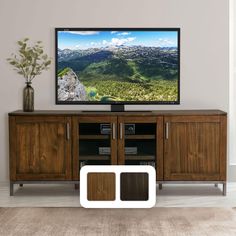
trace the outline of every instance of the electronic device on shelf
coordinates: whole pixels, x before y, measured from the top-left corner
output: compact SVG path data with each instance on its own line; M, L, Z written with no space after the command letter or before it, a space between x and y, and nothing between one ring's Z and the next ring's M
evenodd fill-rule
M109 124L100 124L100 133L102 134L106 134L106 135L111 133L111 125Z
M154 167L155 169L156 166L155 161L140 161L139 164L142 165L150 165Z
M137 147L125 147L125 154L128 155L137 155L138 151ZM111 148L109 147L99 147L99 155L110 155L111 151Z
M110 147L99 147L99 155L110 155L111 152Z
M124 125L125 129L125 134L128 135L134 135L135 133L135 124L126 124Z
M124 124L125 132L126 135L131 135L135 134L135 124ZM106 134L106 135L111 133L111 124L100 124L100 133L102 134Z
M87 165L87 161L81 161L80 164L80 168L84 167L83 166Z
M125 154L128 155L137 155L137 150L138 152L137 147L125 147Z

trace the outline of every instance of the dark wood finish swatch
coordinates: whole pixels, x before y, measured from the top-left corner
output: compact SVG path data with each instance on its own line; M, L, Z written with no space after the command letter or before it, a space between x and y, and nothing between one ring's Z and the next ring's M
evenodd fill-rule
M115 182L115 173L88 173L87 178L87 199L90 201L114 201L115 199L115 187L116 189Z
M121 173L120 178L120 197L122 201L146 201L149 199L148 192L148 173L131 173L125 172L127 173Z

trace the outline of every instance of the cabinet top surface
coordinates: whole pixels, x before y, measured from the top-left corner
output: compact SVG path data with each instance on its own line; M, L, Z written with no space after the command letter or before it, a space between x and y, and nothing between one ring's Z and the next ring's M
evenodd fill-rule
M84 116L82 115L89 116L96 116L100 115L117 116L117 115L124 116L147 116L166 115L226 115L227 113L223 111L219 110L165 110L145 111L129 111L121 112L101 111L88 111L68 110L36 110L33 112L24 112L21 110L11 112L7 114L10 116L19 116L50 115L67 115L71 116L76 115Z

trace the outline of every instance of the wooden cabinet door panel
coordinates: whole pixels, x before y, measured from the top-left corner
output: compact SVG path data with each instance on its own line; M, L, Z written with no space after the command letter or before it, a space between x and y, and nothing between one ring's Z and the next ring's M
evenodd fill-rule
M220 180L226 171L221 168L224 164L221 155L222 149L225 149L221 133L222 130L221 125L221 119L219 116L207 117L182 117L179 116L175 117L165 117L165 125L168 125L168 134L165 140L164 167L165 165L164 176L164 180Z
M39 142L39 124L35 123L24 123L16 125L16 152L17 156L16 161L16 173L20 174L31 173L39 173L40 171Z
M126 116L118 116L118 164L120 165L124 165L126 160L125 156L125 143L127 140L126 138L124 125L127 124L154 124L155 126L155 157L156 175L156 179L159 180L163 180L163 116L155 116L157 117L151 116L135 116L137 117L130 116L132 117ZM140 136L139 141L142 140L142 135L138 135ZM145 143L143 143L144 147L145 149ZM137 160L139 160L138 157ZM146 149L148 148L147 146Z
M44 124L40 124L40 134L42 134L42 136L40 135L39 145L40 145L39 153L40 159L40 172L43 173L52 174L56 174L65 173L66 171L66 158L65 147L67 142L66 139L66 133L65 124L63 123L42 123Z
M11 172L15 173L11 175L11 180L64 180L71 179L71 147L70 136L67 129L70 128L71 120L69 117L18 117L10 119L15 119L15 123L11 122L13 126L10 130L13 139L10 143L14 146L10 148L15 150L11 155Z
M101 124L110 124L111 126L111 133L108 135L107 140L109 144L107 144L107 147L110 147L109 161L111 165L116 165L117 163L117 116L106 115L92 116L87 115L85 116L73 117L72 120L73 126L72 124L73 144L72 142L73 150L73 180L79 180L80 170L81 155L80 150L81 152L80 144L85 140L81 139L81 136L84 136L80 134L81 129L81 125L85 124L89 125L96 124L100 125ZM94 140L98 142L101 140L106 140L106 138L104 139L99 139L100 134L102 133L96 133L98 131L96 130L89 136L91 137L86 139L88 140ZM94 153L90 156L94 156L94 155L99 157L99 154L94 154ZM89 148L87 149L93 149L93 146L92 148L88 146ZM100 144L102 148L104 144ZM86 158L86 153L85 155L85 160ZM97 134L96 136L95 133Z

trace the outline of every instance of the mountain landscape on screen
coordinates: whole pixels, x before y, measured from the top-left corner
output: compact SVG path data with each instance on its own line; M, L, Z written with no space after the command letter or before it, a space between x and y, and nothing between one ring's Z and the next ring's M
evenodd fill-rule
M58 32L57 67L57 95L59 101L98 101L102 102L123 101L177 101L178 97L178 71L179 67L177 41L177 36L176 32L141 32L133 31L129 32L111 31L106 32L92 31L83 31L65 32Z

